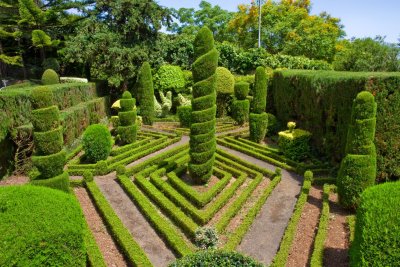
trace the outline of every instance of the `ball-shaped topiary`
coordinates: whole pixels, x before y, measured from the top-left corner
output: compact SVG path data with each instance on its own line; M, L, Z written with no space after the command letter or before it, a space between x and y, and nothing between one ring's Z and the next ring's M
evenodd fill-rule
M207 27L203 27L196 36L194 44L195 54L197 58L192 67L194 81L190 133L190 156L189 171L193 179L199 183L205 183L210 179L212 172L214 162L216 146L215 147L216 107L215 74L218 62L218 52L215 48L212 33ZM207 140L202 140L195 137L206 134L212 137ZM214 140L213 145L207 147L203 144Z
M171 91L171 90L177 93L181 92L185 87L185 78L184 74L182 70L179 66L169 65L162 65L159 69L154 77L154 86L160 91L166 92L167 91Z
M60 84L58 83L60 83L58 74L52 69L49 69L45 70L42 76L41 80L44 85Z
M88 127L85 131L83 135L82 143L85 154L85 159L89 162L94 163L98 161L107 159L111 151L112 145L112 140L111 135L109 131L106 126L99 124L93 124Z
M153 81L150 64L148 62L144 62L139 71L137 83L137 96L140 107L140 114L142 117L143 124L148 125L152 125L154 120L155 115L154 106L154 94Z
M23 186L0 187L0 242L1 246L0 261L0 266L86 266L85 227L85 221L79 204L74 196L57 190L36 186L27 185Z

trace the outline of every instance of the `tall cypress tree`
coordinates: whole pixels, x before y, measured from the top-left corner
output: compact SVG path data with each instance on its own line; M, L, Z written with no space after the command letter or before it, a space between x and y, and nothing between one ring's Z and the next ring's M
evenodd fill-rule
M194 51L196 59L192 67L194 84L192 93L193 95L191 120L190 135L190 156L189 171L193 179L199 183L206 183L211 177L215 157L216 143L215 133L216 127L216 105L215 72L217 67L219 54L214 45L214 41L212 33L207 27L203 27L198 33L194 42Z
M142 117L143 123L147 125L152 125L153 123L155 114L154 109L154 94L153 81L150 64L148 62L144 62L141 67L139 71L138 79L137 83L137 99L139 103L140 107L140 113Z

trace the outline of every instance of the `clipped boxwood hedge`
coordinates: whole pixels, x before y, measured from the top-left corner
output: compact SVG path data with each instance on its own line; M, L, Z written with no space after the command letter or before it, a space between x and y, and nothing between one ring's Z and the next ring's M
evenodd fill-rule
M361 196L360 206L357 210L356 225L354 240L350 249L350 265L358 267L365 266L398 266L400 259L400 218L399 214L400 192L400 181L393 183L387 183L367 188Z
M240 267L244 266L251 267L262 267L263 265L257 262L253 259L233 251L209 250L204 251L200 251L194 254L188 255L170 264L169 267L191 267L196 266L219 267L227 266L232 267Z
M84 228L85 222L79 204L73 196L50 188L31 186L12 186L0 188L0 242L1 246L0 261L0 266L86 266L86 249L84 243Z

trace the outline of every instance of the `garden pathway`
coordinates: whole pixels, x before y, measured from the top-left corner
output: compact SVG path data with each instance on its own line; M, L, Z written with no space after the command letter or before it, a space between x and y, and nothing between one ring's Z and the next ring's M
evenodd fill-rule
M99 176L94 179L101 191L125 226L130 232L135 240L142 248L154 266L166 266L175 259L174 255L161 238L157 234L151 225L146 219L120 186L115 179L111 179L106 176Z
M298 196L300 192L303 178L295 173L282 170L282 180L276 187L269 197L254 221L251 227L236 250L254 258L267 266L270 265L279 248L280 243L292 214ZM274 171L276 167L273 165L260 160L237 151L218 145L218 147L235 156L264 168Z

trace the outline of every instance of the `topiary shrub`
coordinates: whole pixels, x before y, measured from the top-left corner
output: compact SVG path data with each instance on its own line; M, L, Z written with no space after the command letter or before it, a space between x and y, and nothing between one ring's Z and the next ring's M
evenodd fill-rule
M367 188L362 194L360 198L360 203L357 212L354 240L350 248L350 266L358 267L367 266L398 266L400 259L400 219L399 214L400 192L400 182L387 183Z
M169 113L172 107L172 95L171 91L168 91L165 96L164 93L160 91L159 93L161 101L161 108L162 112L161 113L161 117L166 117Z
M198 228L195 233L195 244L198 248L203 250L208 249L216 249L219 241L219 238L217 233L215 229L211 227L205 227Z
M287 158L295 161L299 161L306 158L310 155L310 145L311 133L307 131L300 129L294 129L296 125L294 122L288 122L288 130L279 132L278 135L279 136L278 140L278 144L279 148Z
M185 77L183 72L179 66L169 65L162 65L157 72L154 77L154 86L160 91L169 91L171 90L177 93L181 92L185 87Z
M234 88L235 82L234 77L231 72L227 69L223 67L217 67L215 75L216 79L215 86L216 86L217 98L217 117L222 117L225 115L226 109L230 100L231 96L234 92Z
M137 83L137 99L140 106L140 115L142 116L142 120L145 125L152 125L154 120L155 113L154 112L154 94L153 81L150 64L148 62L144 62L139 71Z
M137 133L137 127L136 120L137 114L135 104L136 100L132 97L131 92L125 91L122 96L120 100L120 111L118 112L119 124L118 128L117 126L118 139L121 145L132 143L136 141Z
M255 82L253 92L253 98L250 109L251 113L249 117L250 136L250 140L257 142L262 141L265 137L267 131L268 123L268 116L265 112L266 107L267 87L268 81L266 72L264 67L257 67L255 77Z
M231 117L239 124L237 125L242 125L249 120L249 116L250 102L247 98L247 95L249 91L249 84L246 82L239 82L234 85L235 98L231 105Z
M193 78L192 71L188 70L183 70L183 72L185 79L185 92L190 92L192 88L193 84Z
M215 140L216 117L216 103L215 80L215 73L218 62L218 53L214 46L214 40L211 32L207 27L203 27L196 36L194 43L194 49L196 60L192 66L194 84L193 89L192 112L191 116L190 137L190 156L189 171L192 178L199 183L205 183L210 179L214 162L216 146L209 147L207 157L200 153L200 149L203 143ZM195 137L203 134L209 134L212 138L203 142Z
M268 136L273 136L277 134L279 132L280 128L280 124L278 120L275 115L271 114L272 113L267 113L268 118L267 133Z
M87 170L85 172L84 170L83 176L83 180L85 183L92 182L94 177L93 178L93 173L91 171Z
M191 117L192 107L190 106L179 106L177 109L177 114L180 122L180 126L183 127L190 127L191 121Z
M58 74L52 69L46 69L42 75L42 79L41 77L42 84L47 85L58 84L60 83Z
M337 181L339 199L342 205L348 208L356 208L359 203L359 198L363 190L375 183L376 171L376 152L374 143L377 105L373 95L368 92L364 91L359 93L353 103L351 117L351 122L348 131L346 146L346 155L341 163L338 175L338 183Z
M170 264L169 267L191 267L196 266L219 267L223 266L236 267L240 267L244 266L251 267L262 267L263 265L257 262L253 259L233 251L208 250L204 251L200 251L194 254L189 254L178 260Z
M53 101L53 93L51 89L45 86L41 86L34 88L31 93L32 104L34 109L39 109L49 107L52 105Z
M249 83L242 81L235 83L234 88L234 92L236 99L241 100L245 100L248 95L249 91Z
M85 221L78 202L75 197L69 194L48 188L26 185L24 186L9 186L0 188L0 242L1 246L0 261L0 266L86 266L86 251L84 237Z
M83 147L85 160L92 163L96 163L98 161L107 159L111 151L112 145L112 140L111 135L106 126L99 124L93 124L88 127L83 134L82 143Z

